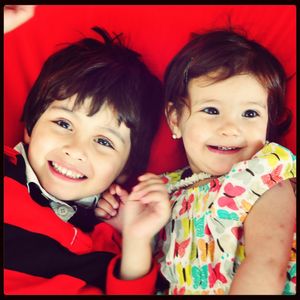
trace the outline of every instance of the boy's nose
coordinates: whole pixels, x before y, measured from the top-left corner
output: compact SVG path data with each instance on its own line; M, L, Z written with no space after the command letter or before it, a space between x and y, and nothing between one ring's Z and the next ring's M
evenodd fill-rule
M85 151L83 146L78 144L79 143L73 143L66 146L65 146L63 150L66 155L75 160L84 161L86 161L86 156Z

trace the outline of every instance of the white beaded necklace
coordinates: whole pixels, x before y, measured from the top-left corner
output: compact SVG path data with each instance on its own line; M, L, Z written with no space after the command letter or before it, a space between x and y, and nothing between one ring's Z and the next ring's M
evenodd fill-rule
M199 181L213 177L213 175L206 173L202 172L197 174L196 173L189 177L182 179L174 184L170 184L168 187L168 192L171 193L174 191L184 187L190 186Z

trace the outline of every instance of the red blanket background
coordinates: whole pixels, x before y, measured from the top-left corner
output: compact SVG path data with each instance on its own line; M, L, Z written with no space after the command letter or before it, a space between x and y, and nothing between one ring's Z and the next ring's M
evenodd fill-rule
M142 55L145 62L161 80L167 64L183 45L188 41L190 32L199 32L215 27L227 26L230 22L235 27L242 28L248 32L248 36L255 39L266 47L281 61L288 75L294 75L288 83L286 100L294 115L293 126L281 142L295 153L296 147L296 6L290 5L37 5L34 17L26 23L4 36L4 144L13 146L22 139L23 131L23 124L19 121L23 105L29 90L37 76L45 59L65 44L93 34L90 28L96 25L103 27L113 34L123 32L128 45ZM152 145L151 154L148 170L158 173L175 169L185 165L185 156L180 141L171 140L171 134L163 115L160 129Z

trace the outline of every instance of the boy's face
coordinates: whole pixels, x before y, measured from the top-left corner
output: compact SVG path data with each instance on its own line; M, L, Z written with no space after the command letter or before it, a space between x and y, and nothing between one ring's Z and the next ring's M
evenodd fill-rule
M190 80L188 87L190 109L185 106L180 117L175 120L176 125L173 129L179 138L182 136L188 160L193 172L197 173L202 171L215 175L221 175L227 173L232 167L237 162L250 159L265 143L268 120L267 92L264 88L253 76L247 75L236 75L225 80L214 83L209 82L204 76Z
M65 201L78 199L101 193L119 176L127 161L131 149L130 130L123 122L119 126L117 120L117 116L111 108L104 103L101 108L97 113L92 116L87 116L89 110L90 100L87 98L83 105L76 110L72 110L75 98L74 96L68 99L60 101L54 101L41 116L35 125L32 131L31 136L25 135L25 141L29 143L28 156L29 161L41 184L46 191L57 198Z

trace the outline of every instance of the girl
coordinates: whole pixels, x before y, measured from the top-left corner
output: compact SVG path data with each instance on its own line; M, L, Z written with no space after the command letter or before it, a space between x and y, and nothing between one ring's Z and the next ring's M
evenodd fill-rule
M296 158L289 150L276 143L289 127L291 120L291 114L285 106L284 100L286 76L283 68L279 62L270 52L260 45L233 31L217 30L196 36L173 58L166 71L165 81L166 116L174 139L182 138L189 164L188 167L162 175L170 196L172 215L161 236L159 243L162 250L158 258L161 264L161 272L170 283L168 294L295 294L295 196L290 179L296 178ZM135 189L142 193L148 189L150 184L144 180ZM104 195L108 199L102 209L109 213L108 203L114 204L112 197Z

